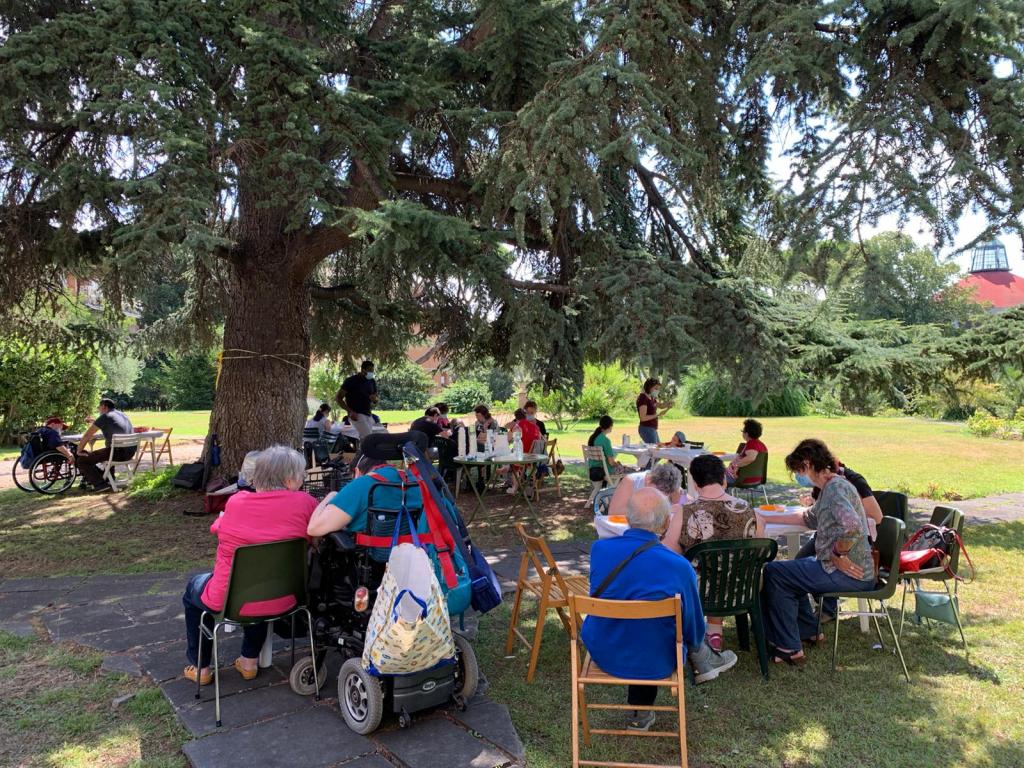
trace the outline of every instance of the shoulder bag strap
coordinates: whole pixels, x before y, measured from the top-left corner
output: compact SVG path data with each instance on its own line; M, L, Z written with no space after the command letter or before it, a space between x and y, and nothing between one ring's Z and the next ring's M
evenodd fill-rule
M594 591L591 596L597 598L599 598L611 583L626 566L635 558L642 553L659 544L660 540L654 539L640 546L614 568Z

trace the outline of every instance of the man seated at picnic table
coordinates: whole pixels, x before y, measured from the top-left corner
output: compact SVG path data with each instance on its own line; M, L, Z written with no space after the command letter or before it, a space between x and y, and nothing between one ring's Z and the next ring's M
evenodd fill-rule
M631 497L626 511L629 527L623 535L596 541L591 548L590 579L590 596L614 600L658 600L677 595L681 596L684 648L698 683L709 681L736 664L736 655L730 651L716 653L704 642L705 624L694 569L686 559L662 545L659 539L667 527L670 511L669 500L657 489L648 487L636 491ZM645 680L663 679L675 671L675 624L672 618L625 620L588 616L583 623L581 637L595 663L607 673L618 677ZM658 685L630 685L626 701L633 706L652 706L657 698ZM655 722L655 712L648 710L635 710L627 726L629 730L648 731Z
M97 492L111 489L110 485L97 465L111 459L111 442L114 435L132 434L134 430L130 420L125 413L117 409L114 401L104 397L99 404L100 415L86 431L78 443L77 458L77 468L83 479L81 488ZM136 454L136 446L118 448L112 457L114 461L127 461ZM106 444L104 448L92 451L86 449L98 432L102 433ZM114 474L112 467L109 475Z
M336 396L337 403L347 410L350 423L355 427L361 440L372 433L375 421L372 415L372 407L378 400L377 386L374 377L374 362L365 359L361 364L360 371L350 376L344 380Z
M435 438L451 438L451 430L443 427L438 422L441 414L437 408L432 406L426 409L424 415L416 419L410 424L409 431L417 431L427 435L429 442L432 444Z

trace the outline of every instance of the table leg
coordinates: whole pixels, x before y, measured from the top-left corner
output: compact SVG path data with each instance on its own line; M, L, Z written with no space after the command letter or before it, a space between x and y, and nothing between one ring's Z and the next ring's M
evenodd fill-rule
M487 508L483 501L482 496L478 488L477 483L473 481L472 475L469 475L469 481L477 502L477 509L467 522L467 524L472 523L479 512L483 512L486 519Z
M527 493L527 478L525 468L518 479L520 494L524 500L529 511L531 517L535 517L535 512L531 502Z
M149 444L151 456L152 471L155 472L157 468L157 461L155 445L155 439L150 439Z
M800 533L795 532L786 534L787 550L787 559L794 559L800 548Z

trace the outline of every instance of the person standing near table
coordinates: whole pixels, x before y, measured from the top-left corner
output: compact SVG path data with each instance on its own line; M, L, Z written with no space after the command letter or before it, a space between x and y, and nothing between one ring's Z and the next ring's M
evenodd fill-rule
M672 405L660 406L657 399L660 392L661 383L657 378L648 378L643 385L643 389L636 401L636 407L638 412L639 422L638 431L640 439L647 444L657 445L660 441L658 433L658 420Z
M364 360L361 365L360 371L350 376L344 380L336 396L338 404L346 408L350 422L355 428L361 440L371 434L375 422L372 412L372 407L378 400L378 393L373 362L369 360Z
M83 479L82 487L87 490L98 491L108 490L110 486L97 465L111 459L111 440L114 435L132 434L134 430L130 420L125 413L117 409L114 401L104 397L99 404L100 415L83 435L78 444L77 457L77 467ZM136 446L118 448L113 457L114 461L126 461L132 458L136 451ZM104 448L92 452L85 449L94 438L97 432L102 433L106 444Z

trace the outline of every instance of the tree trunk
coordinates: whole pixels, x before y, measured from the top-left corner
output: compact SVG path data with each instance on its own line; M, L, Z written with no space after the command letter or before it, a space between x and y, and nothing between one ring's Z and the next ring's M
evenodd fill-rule
M273 250L264 242L257 253L246 254L234 261L224 334L224 348L209 429L218 435L221 447L221 464L211 475L236 475L246 453L276 444L299 447L306 410L310 353L309 326L309 295L304 276L295 276L291 267L293 263L284 244Z

